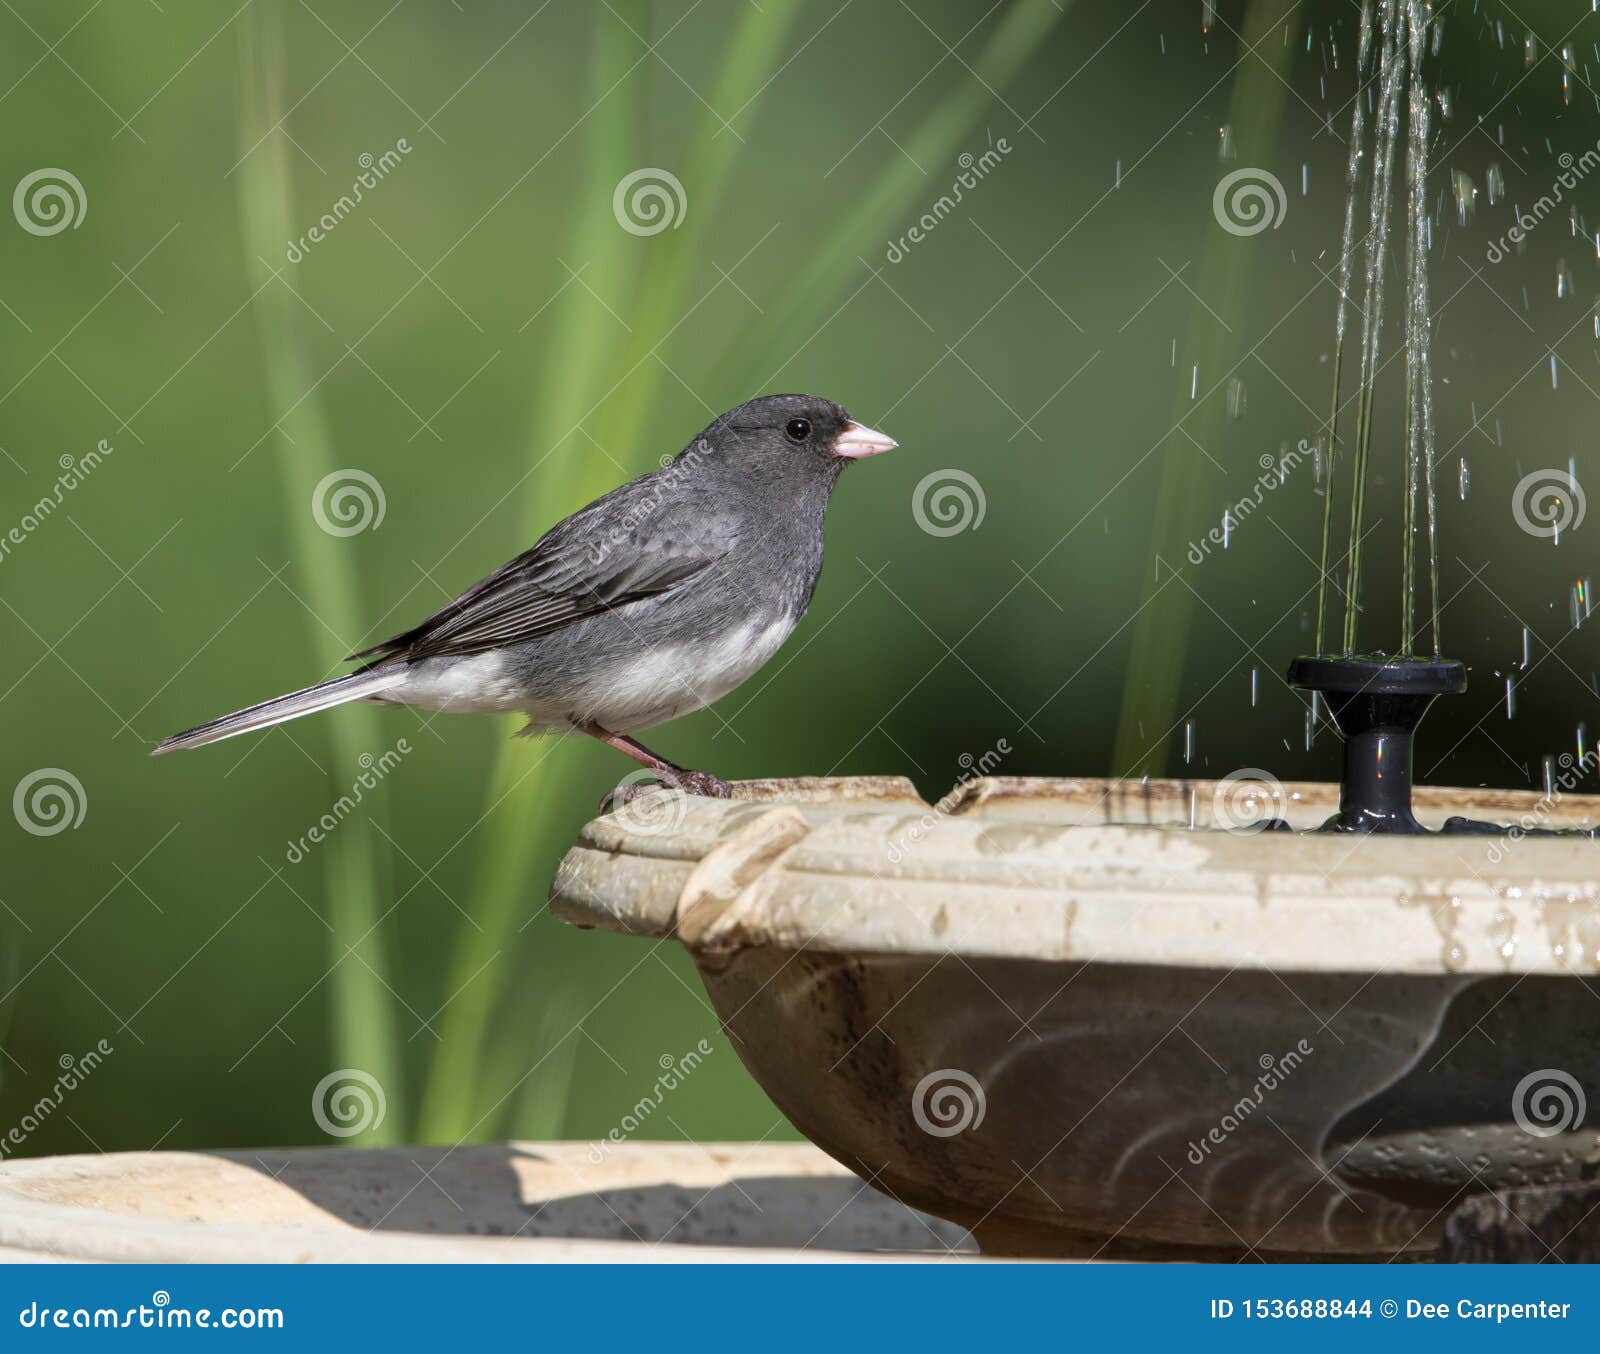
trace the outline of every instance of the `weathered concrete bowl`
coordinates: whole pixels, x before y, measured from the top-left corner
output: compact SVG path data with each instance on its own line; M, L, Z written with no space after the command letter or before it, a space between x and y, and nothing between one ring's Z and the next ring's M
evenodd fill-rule
M1427 1255L1454 1201L1490 1187L1583 1179L1600 1161L1600 1135L1582 1123L1600 1073L1600 844L1579 838L1434 836L1417 839L1229 831L1217 825L1270 812L1310 828L1334 810L1336 786L1241 787L1237 782L969 781L934 809L900 778L745 783L731 802L657 793L589 824L557 874L551 908L569 923L681 940L692 952L722 1023L754 1077L803 1134L881 1190L972 1229L987 1252L1098 1255ZM1431 826L1453 813L1556 829L1600 822L1597 797L1421 790L1416 811Z

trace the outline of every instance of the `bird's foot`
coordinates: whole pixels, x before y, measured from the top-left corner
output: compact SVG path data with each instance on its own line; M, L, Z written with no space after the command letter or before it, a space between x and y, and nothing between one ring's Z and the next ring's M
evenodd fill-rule
M732 785L711 773L673 767L653 769L648 778L626 781L610 790L600 801L599 808L602 813L613 811L659 789L677 789L686 794L725 799L732 797Z
M676 769L669 774L674 778L670 783L687 794L723 799L732 798L732 787L730 783L708 772L690 770Z

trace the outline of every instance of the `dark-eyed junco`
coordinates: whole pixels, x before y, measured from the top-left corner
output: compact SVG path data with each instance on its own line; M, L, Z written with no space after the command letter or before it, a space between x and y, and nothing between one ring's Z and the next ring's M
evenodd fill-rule
M528 714L530 732L588 733L642 763L666 783L694 793L726 796L728 785L710 774L678 767L646 749L629 735L716 702L762 667L789 637L809 605L822 566L825 510L843 465L896 447L895 441L853 421L839 405L807 395L772 395L752 400L720 416L665 466L623 485L556 525L534 545L415 627L352 656L372 660L354 672L239 711L164 740L154 754L208 744L355 700L444 711Z

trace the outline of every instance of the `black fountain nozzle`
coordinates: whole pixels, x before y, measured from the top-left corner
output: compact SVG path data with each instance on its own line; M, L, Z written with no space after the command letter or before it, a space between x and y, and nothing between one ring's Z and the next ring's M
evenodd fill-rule
M1345 743L1339 812L1324 824L1324 830L1418 835L1427 831L1412 814L1413 734L1437 696L1463 692L1467 686L1466 668L1460 661L1375 655L1343 657L1311 656L1294 659L1287 674L1292 686L1321 694Z

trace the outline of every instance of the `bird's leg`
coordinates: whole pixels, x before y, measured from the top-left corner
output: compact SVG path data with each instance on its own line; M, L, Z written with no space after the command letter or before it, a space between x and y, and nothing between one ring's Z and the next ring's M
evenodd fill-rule
M578 726L580 730L637 761L654 772L662 784L690 794L719 798L730 798L732 793L729 783L709 773L680 767L652 752L636 740L627 736L613 733L593 723ZM651 787L647 785L628 785L612 791L600 802L603 810L615 802L624 802Z

